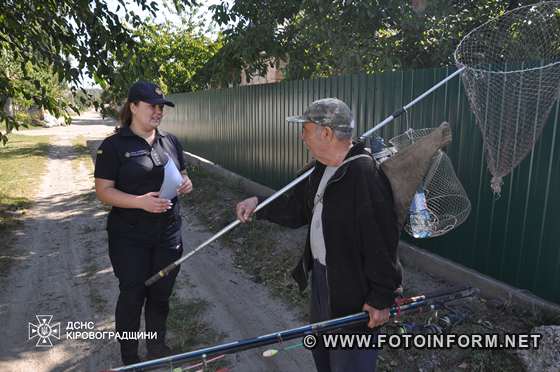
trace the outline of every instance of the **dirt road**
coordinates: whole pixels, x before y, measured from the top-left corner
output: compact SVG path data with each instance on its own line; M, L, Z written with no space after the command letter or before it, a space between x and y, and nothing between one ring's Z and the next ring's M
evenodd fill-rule
M68 322L87 324L91 328L79 330L99 332L113 330L114 324L113 314L117 293L117 284L106 252L107 246L105 227L106 210L95 200L91 164L79 160L79 154L73 144L77 137L85 139L102 138L112 131L113 122L103 121L96 113L88 113L74 119L72 126L25 131L21 134L52 136L46 175L41 179L31 179L38 189L35 204L25 215L24 222L16 232L13 246L17 251L17 261L2 280L0 287L0 321L3 327L0 339L0 371L96 371L119 365L118 346L114 340L79 340L66 338ZM234 268L228 251L220 247L218 242L184 266L179 276L178 297L185 300L201 299L209 304L203 319L217 331L223 340L251 337L301 324L298 315L277 300L272 299L264 287L249 280L247 276ZM235 371L312 371L312 359L308 352L287 353L267 361L256 351L242 353L228 358L228 369ZM211 235L208 231L194 216L185 215L184 234L185 246L193 247ZM42 327L48 331L39 338L33 331L42 320L51 328ZM45 343L49 340L54 346L36 346L37 341ZM60 323L60 339L56 338L57 323ZM53 319L42 317L51 314Z
M112 276L109 263L103 253L105 242L102 219L95 216L99 213L98 207L87 198L92 190L92 178L86 163L74 161L78 154L72 145L76 137L103 137L112 130L112 123L100 121L96 115L89 114L75 119L72 126L24 131L20 134L52 136L46 175L41 179L30 179L37 187L36 203L25 215L24 222L19 230L15 232L16 238L13 244L20 257L19 263L11 269L8 277L3 280L0 296L0 317L3 328L0 344L0 371L45 371L74 369L93 370L104 360L110 360L117 355L111 352L114 347L104 347L103 343L71 340L64 340L67 322L94 321L97 329L102 330L111 326L110 313L101 308L106 301L101 289L111 286ZM52 320L48 323L54 331L56 324L60 323L61 340L57 340L54 333L49 337L54 346L35 347L39 337L28 340L29 323L38 324L37 315L53 315Z

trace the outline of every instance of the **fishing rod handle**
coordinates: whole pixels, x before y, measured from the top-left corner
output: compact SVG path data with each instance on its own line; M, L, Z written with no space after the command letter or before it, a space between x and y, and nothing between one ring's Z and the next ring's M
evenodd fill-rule
M156 282L160 279L166 276L174 269L178 266L174 261L173 263L172 263L155 274L147 280L146 279L145 284L146 286L150 286Z

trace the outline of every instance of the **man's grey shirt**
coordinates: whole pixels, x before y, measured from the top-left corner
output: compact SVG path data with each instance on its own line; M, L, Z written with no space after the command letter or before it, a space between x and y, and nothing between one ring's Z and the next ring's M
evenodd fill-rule
M312 254L314 259L318 260L321 264L326 266L326 254L324 237L323 232L322 214L323 208L323 196L326 187L329 180L339 167L327 166L322 177L315 196L313 213L310 230L310 242Z

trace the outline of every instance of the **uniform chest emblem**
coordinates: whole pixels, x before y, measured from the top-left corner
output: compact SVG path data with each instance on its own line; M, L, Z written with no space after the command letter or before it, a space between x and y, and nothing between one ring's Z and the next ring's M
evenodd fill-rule
M125 152L124 154L125 158L136 157L140 156L147 155L149 152L145 150L140 150L136 151L130 152Z

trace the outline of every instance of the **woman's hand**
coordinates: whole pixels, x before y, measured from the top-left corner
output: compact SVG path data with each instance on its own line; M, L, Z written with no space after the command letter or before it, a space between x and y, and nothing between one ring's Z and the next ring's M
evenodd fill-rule
M182 195L185 194L190 193L193 189L192 181L190 179L187 175L183 175L183 180L181 184L177 190L178 195Z
M143 195L137 197L139 202L139 207L144 210L151 213L162 213L172 208L172 202L167 199L159 198L159 192L150 192Z

